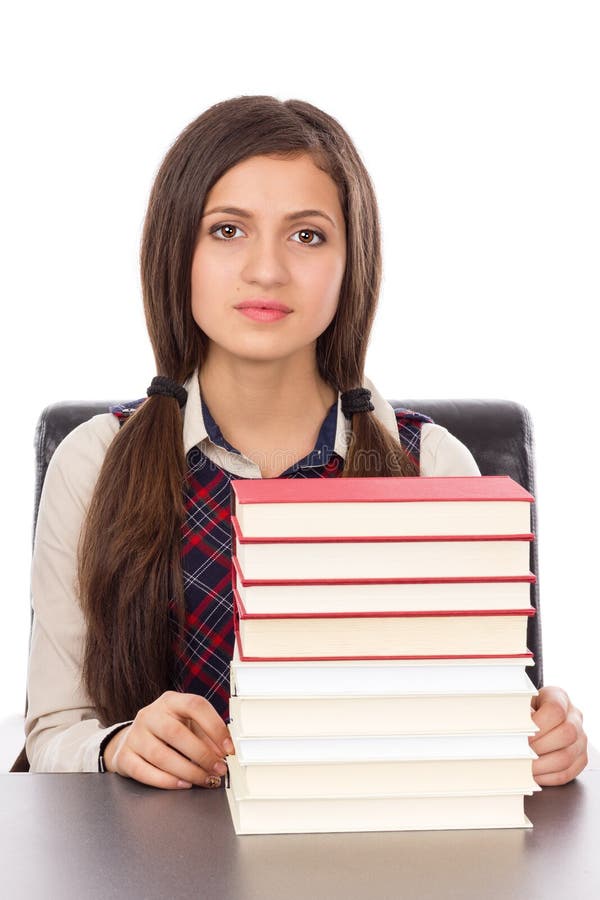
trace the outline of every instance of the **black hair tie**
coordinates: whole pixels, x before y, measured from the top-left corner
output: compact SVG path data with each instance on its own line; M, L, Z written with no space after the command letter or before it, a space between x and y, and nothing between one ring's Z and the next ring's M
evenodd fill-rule
M369 389L361 387L344 391L341 396L342 411L346 418L350 419L354 413L373 411L375 407L371 402L371 393Z
M158 395L173 397L178 401L180 408L186 404L187 398L187 390L176 381L168 376L162 375L157 375L152 380L151 384L147 390L147 396Z

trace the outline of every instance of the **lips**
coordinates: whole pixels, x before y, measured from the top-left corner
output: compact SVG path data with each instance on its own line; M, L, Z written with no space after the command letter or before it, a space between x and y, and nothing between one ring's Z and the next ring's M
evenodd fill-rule
M252 306L237 309L244 316L259 322L273 322L284 319L289 313L277 309Z
M234 307L237 309L265 309L278 311L286 313L292 311L286 305L278 302L259 298L254 298L242 302Z

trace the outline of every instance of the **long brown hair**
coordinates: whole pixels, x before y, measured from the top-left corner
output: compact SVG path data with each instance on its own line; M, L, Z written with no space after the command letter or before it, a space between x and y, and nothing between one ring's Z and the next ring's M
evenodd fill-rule
M215 104L186 127L165 155L152 186L141 241L141 277L145 315L158 373L183 383L206 358L207 338L195 323L191 309L191 264L207 193L229 168L257 154L288 158L307 153L335 181L346 222L347 246L346 265L336 315L315 344L321 377L341 392L362 385L367 347L381 284L381 245L379 216L372 182L348 134L334 118L305 101L260 95L235 97ZM82 681L104 725L135 718L137 712L173 686L172 626L166 611L171 602L181 629L185 612L180 554L181 528L184 520L183 487L186 472L181 413L176 399L153 394L141 404L111 441L98 477L81 533L78 551L78 591L87 624ZM419 475L412 459L371 412L352 417L352 434L341 476Z

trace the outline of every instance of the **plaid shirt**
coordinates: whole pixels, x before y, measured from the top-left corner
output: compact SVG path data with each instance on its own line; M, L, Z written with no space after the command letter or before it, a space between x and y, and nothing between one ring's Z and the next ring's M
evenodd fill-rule
M233 601L231 573L231 479L239 477L218 466L195 445L186 454L187 468L184 496L187 515L182 527L181 548L185 601L185 628L181 642L176 637L176 621L171 601L168 616L173 627L173 651L175 655L177 680L172 689L202 695L211 702L226 723L229 719L230 667L234 646ZM281 473L280 478L323 478L340 476L344 459L333 450L337 424L338 403L336 399L324 420L314 448L308 455ZM421 424L433 420L424 414L404 409L395 411L400 442L419 468ZM213 443L235 453L240 452L226 441L202 397L203 416L207 432ZM128 403L113 405L108 408L120 421L120 426L146 397Z

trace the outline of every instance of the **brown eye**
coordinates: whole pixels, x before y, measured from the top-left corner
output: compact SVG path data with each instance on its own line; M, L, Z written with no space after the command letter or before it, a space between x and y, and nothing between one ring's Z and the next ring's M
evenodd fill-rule
M326 240L324 235L320 232L314 229L303 229L295 233L304 236L309 236L308 242L302 239L298 242L304 244L307 246L318 246ZM319 243L311 243L312 236L316 235L319 239Z
M228 223L216 225L209 230L209 234L214 234L222 230L230 229L230 233L225 237L216 238L222 240L226 240L233 235L231 235L231 230L234 234L237 229L238 231L238 226Z

